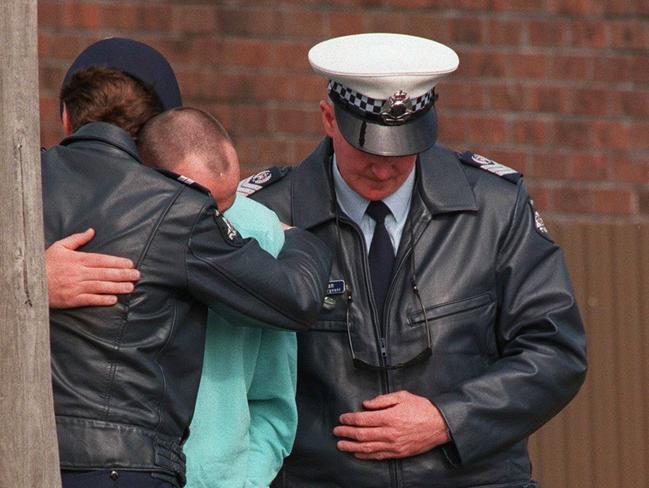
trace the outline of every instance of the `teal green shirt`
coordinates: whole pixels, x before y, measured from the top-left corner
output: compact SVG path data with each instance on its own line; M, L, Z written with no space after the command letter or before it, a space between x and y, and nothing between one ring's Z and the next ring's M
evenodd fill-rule
M245 327L248 318L239 315L236 323L221 316L218 311L209 310L204 363L194 416L190 426L190 436L185 446L187 461L187 488L236 488L267 487L274 478L293 445L297 423L297 414L295 402L296 374L296 338L294 333L267 328ZM261 247L276 257L284 244L284 233L276 214L259 203L238 195L235 204L224 214L244 237L254 237Z

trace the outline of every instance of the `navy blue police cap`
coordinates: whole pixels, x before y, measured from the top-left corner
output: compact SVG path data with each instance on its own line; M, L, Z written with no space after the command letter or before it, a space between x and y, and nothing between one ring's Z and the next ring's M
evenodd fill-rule
M95 66L102 66L123 72L142 82L151 88L159 98L164 110L181 106L182 102L179 88L176 77L170 65L160 52L145 44L131 39L113 37L101 40L89 46L78 56L69 69L64 79L62 87L66 87L74 74L79 70Z

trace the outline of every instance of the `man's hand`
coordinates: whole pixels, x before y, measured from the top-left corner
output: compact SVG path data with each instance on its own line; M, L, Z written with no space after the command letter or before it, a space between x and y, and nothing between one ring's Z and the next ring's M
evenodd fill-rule
M340 416L341 425L334 428L333 434L344 439L338 441L337 446L339 450L352 453L359 459L371 459L376 460L407 457L422 453L449 441L447 426L438 409L426 398L404 391L398 392L384 395L362 402L367 411L346 413Z
M140 276L139 271L135 270L133 262L129 259L100 254L80 252L75 250L87 243L94 237L94 229L89 229L83 233L73 234L52 244L45 252L46 269L47 273L49 306L53 308L69 308L85 306L107 306L114 305L117 301L117 294L129 293L134 289L133 281L137 281Z

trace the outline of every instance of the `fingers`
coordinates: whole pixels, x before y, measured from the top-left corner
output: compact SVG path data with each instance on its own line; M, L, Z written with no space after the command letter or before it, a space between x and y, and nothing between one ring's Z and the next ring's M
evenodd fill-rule
M91 267L84 270L84 280L110 282L130 282L140 280L140 273L138 270L125 268L121 269L113 268L97 268ZM122 292L108 292L111 293L124 293ZM132 291L132 287L128 292Z
M129 282L94 281L86 281L81 284L83 290L83 294L97 295L98 294L125 294L133 292L134 287L133 283Z
M134 263L129 259L104 254L92 253L87 253L79 253L80 262L85 266L89 268L114 268L127 269L134 268Z
M75 250L91 241L95 234L94 229L90 228L89 229L81 233L72 234L69 236L56 242L64 247L71 250Z
M77 296L74 299L70 304L71 307L96 306L111 306L117 304L117 296L113 295L107 295L89 294L85 293Z
M398 391L400 392L391 393L378 396L372 399L363 401L363 406L368 409L372 410L385 409L393 406L403 401L404 394L408 394L404 391Z
M337 442L337 446L338 450L355 454L370 455L380 452L390 452L391 447L388 443L382 442L358 442L343 440Z
M347 426L336 426L333 431L334 435L338 437L343 437L352 440L363 442L374 442L376 441L391 442L393 439L389 432L389 430L384 428L362 428Z
M385 419L382 411L364 411L360 412L352 412L343 414L338 418L341 424L360 427L377 427L385 425Z
M379 452L365 453L355 453L354 455L357 459L366 460L383 460L387 459L405 457L393 452L387 451L377 451Z

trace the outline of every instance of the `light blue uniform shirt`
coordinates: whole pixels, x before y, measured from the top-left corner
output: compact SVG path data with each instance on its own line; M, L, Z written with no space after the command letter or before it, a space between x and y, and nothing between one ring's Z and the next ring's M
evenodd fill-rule
M345 181L338 170L335 155L332 159L334 187L338 204L342 211L354 222L358 225L365 239L367 253L369 251L374 231L375 221L365 213L370 201L357 194ZM383 200L391 212L385 219L385 226L390 238L396 255L410 207L411 200L415 182L415 167L401 186L400 188Z

